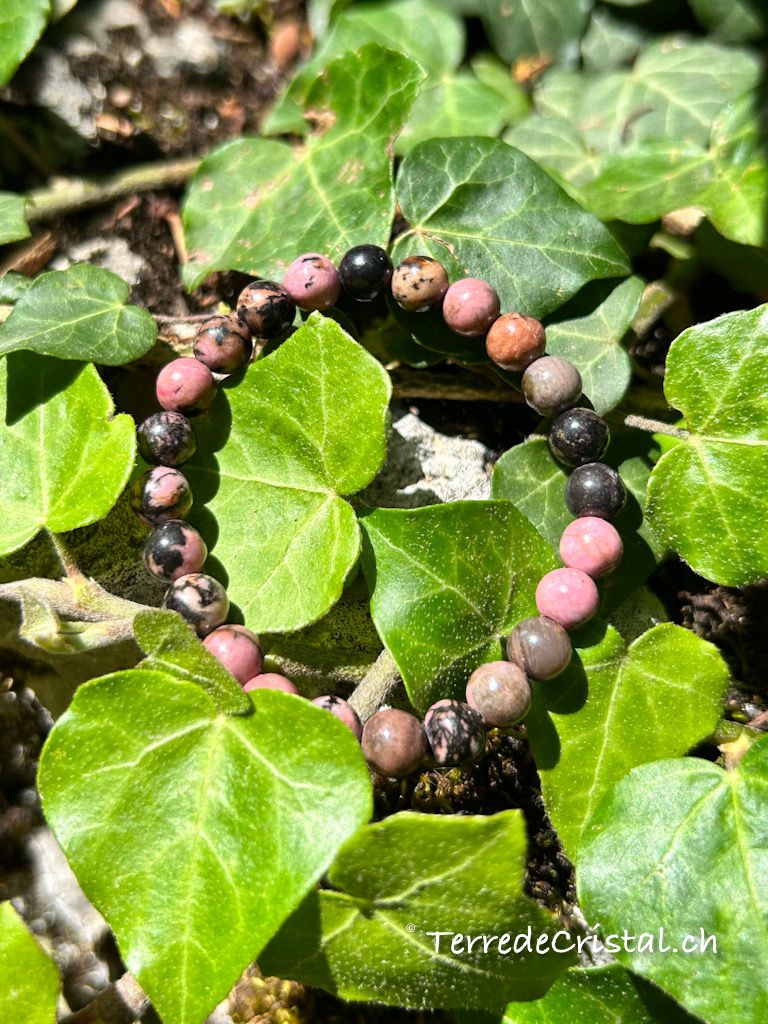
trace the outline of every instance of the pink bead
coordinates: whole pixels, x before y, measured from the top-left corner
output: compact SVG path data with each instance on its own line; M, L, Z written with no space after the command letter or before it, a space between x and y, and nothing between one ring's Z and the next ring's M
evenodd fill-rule
M292 681L285 677L277 673L264 673L248 680L243 686L243 691L248 692L259 689L267 689L278 690L289 693L295 694L299 693L298 689Z
M465 278L456 282L449 287L445 295L443 305L443 314L446 324L455 332L464 336L483 336L500 314L500 302L498 294L486 281L473 278Z
M161 369L156 379L156 395L161 406L166 410L179 412L189 416L197 414L205 410L215 398L216 390L210 369L195 358L183 357L172 361Z
M203 641L204 645L231 674L243 685L261 672L263 664L263 655L257 635L242 625L223 625L212 631Z
M283 288L299 308L306 311L325 310L335 305L339 298L341 287L339 276L335 266L326 256L316 253L308 253L299 257L290 264L283 280Z
M595 578L599 578L612 572L620 563L623 552L623 545L620 535L613 525L604 519L592 516L586 516L575 520L568 525L562 535L559 548L561 559L567 567L580 570Z
M336 695L325 695L313 699L312 703L328 711L347 726L359 741L362 735L362 724L356 712L348 702Z
M537 607L541 615L553 619L566 629L573 629L585 623L595 615L599 606L599 592L592 578L580 570L572 568L562 568L551 571L542 577L537 587L535 598Z

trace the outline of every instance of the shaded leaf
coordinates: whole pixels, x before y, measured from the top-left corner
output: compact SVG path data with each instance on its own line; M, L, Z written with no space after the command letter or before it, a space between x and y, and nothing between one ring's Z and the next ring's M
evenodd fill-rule
M29 237L30 233L24 214L25 206L25 201L23 196L7 192L0 192L0 245L19 240Z
M59 973L54 963L42 949L10 902L2 902L0 906L0 984L0 1019L10 1022L17 1021L26 1024L54 1024L57 1018L56 1013L60 987Z
M758 0L689 0L691 8L702 27L724 42L738 43L760 38L768 32L768 9Z
M600 72L613 69L629 62L635 58L646 40L646 32L642 27L630 21L622 20L603 8L596 8L592 13L588 29L582 41L581 52L585 68L591 71Z
M401 155L410 151L416 144L436 137L451 138L466 136L481 136L496 137L506 122L505 114L496 91L481 82L472 73L460 72L452 76L443 77L434 85L421 91L414 104L410 118L396 141L395 152Z
M481 9L486 30L494 48L505 61L512 62L521 57L542 56L574 62L578 55L578 44L584 31L592 5L592 0L522 0L516 3L510 3L506 0L485 0Z

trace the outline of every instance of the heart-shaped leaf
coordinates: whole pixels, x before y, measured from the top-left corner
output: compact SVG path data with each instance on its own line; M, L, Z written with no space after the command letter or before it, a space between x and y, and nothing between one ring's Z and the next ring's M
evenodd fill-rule
M689 435L659 459L648 485L648 516L651 527L661 540L679 552L695 571L708 578L727 585L747 584L768 575L768 534L764 528L768 509L768 495L764 483L768 476L768 391L764 385L768 375L768 305L730 314L685 330L669 349L664 389L670 405L684 413Z
M589 920L600 923L602 933L657 934L662 927L669 952L617 952L616 957L633 971L660 986L694 1015L719 1024L763 1024L768 1014L768 983L763 967L768 957L768 861L765 837L768 832L768 738L756 741L733 772L725 772L712 763L694 758L661 761L636 768L616 786L593 820L594 835L583 847L577 873L579 896ZM686 937L698 942L711 935L716 939L694 955L682 952Z
M12 552L23 546L43 528L59 533L89 524L105 516L117 500L133 469L135 448L134 425L129 415L114 416L111 397L93 366L45 357L29 352L17 352L0 361L0 499L0 554Z
M106 270L86 264L77 264L64 271L54 271L40 276L18 300L10 316L0 327L0 355L19 350L27 350L64 359L119 365L137 358L153 347L157 332L156 323L144 309L124 305L129 295L129 286L120 278Z
M467 677L480 663L501 658L501 640L520 619L535 613L534 590L541 576L556 564L552 551L522 514L507 501L461 501L416 509L378 509L361 520L367 543L363 556L363 565L370 592L372 617L380 635L400 671L412 702L422 712L437 699L452 696L462 699Z
M395 142L395 152L400 155L408 152L421 142L436 138L455 138L465 136L497 136L506 122L505 115L497 93L468 72L461 72L452 76L445 76L429 88L423 89L417 98L408 122Z
M726 664L715 647L679 626L667 623L655 626L628 646L613 627L595 626L576 635L578 658L557 678L535 688L533 705L525 724L541 778L548 813L571 860L578 862L581 847L590 837L590 822L602 798L615 782L638 764L683 754L713 731L721 714L729 674Z
M55 1024L60 982L58 970L36 941L9 901L0 904L0 1011L0 1020L28 1024Z
M50 0L4 0L0 10L0 87L6 85L13 76L17 68L32 49L45 28L50 12Z
M471 274L491 281L501 297L502 307L540 317L556 309L590 280L622 276L627 273L626 257L607 229L566 195L546 173L522 153L495 139L433 140L416 146L404 159L397 178L397 199L412 229L397 240L394 251L396 259L422 251L443 261L453 279Z
M262 969L318 986L353 1000L370 1000L408 1007L498 1008L508 998L535 998L544 993L573 957L555 953L506 955L491 943L487 951L477 941L469 952L466 936L508 934L507 943L530 927L534 949L539 936L552 935L560 924L521 893L526 861L526 834L521 811L512 810L485 817L436 816L402 812L361 830L341 850L328 875L334 891L313 892L283 927L261 958ZM452 937L461 932L465 948L451 950Z
M356 740L343 724L299 697L274 691L256 691L251 716L223 716L199 685L161 672L137 669L90 682L79 688L69 709L56 724L43 750L39 779L45 813L85 893L107 919L118 940L122 956L152 1000L166 1024L200 1024L332 862L340 845L368 820L371 810L370 780Z
M600 7L593 10L588 27L581 44L581 54L585 69L596 72L602 72L616 68L628 63L637 55L646 38L646 31L640 26L630 21L617 17L608 10Z
M0 192L0 245L29 237L30 232L24 215L25 203L23 196L6 192Z
M386 246L395 210L391 145L407 116L423 74L416 63L405 56L372 44L332 62L310 88L305 103L317 128L300 151L280 142L257 138L243 138L220 147L203 160L191 184L182 212L190 257L182 272L186 286L194 290L212 271L234 269L280 280L287 265L303 251L322 251L338 259L348 247L366 242Z
M543 55L573 60L578 55L578 44L585 29L593 0L537 0L533 3L510 3L506 0L482 0L481 7L484 23L493 47L504 60L511 63L521 57L536 57Z
M198 453L186 469L198 503L208 502L208 510L193 509L193 518L207 535L210 547L229 575L229 592L251 628L269 633L295 630L323 616L337 600L360 551L360 533L353 508L339 497L359 491L372 480L385 459L390 379L383 367L331 319L314 313L300 329L272 354L252 365L234 388L222 389L206 421L198 427ZM217 533L211 528L210 513L215 517Z

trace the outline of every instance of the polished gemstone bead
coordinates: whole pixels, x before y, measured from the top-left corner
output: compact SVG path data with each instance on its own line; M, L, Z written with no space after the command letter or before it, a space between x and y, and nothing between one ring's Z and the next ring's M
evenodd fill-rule
M229 599L223 586L216 579L201 573L192 573L180 577L171 584L164 598L163 607L178 612L201 637L205 637L224 622L229 610Z
M593 411L585 408L572 408L559 415L552 424L549 435L549 442L552 452L558 460L569 466L576 466L600 460L604 455L610 440L610 430L605 420Z
M243 685L249 680L260 673L263 665L263 654L258 636L242 625L233 624L220 626L212 631L203 642L208 651Z
M255 280L245 287L240 294L237 301L237 315L245 324L252 335L262 339L274 339L285 333L292 326L296 313L296 306L289 294L276 282L264 280Z
M535 598L537 607L541 615L553 619L566 629L574 629L588 621L597 613L600 601L598 589L593 579L585 573L577 569L569 568L551 570L540 580L536 590Z
M439 767L453 767L470 763L482 754L485 744L485 731L481 714L468 704L457 700L444 699L433 704L425 714L423 727L432 758Z
M299 308L305 311L325 310L336 305L340 295L341 285L338 271L328 257L317 253L306 253L292 262L286 272L283 282L283 288Z
M550 618L535 616L521 621L514 629L507 642L507 654L511 661L517 664L532 679L542 681L548 680L560 674L570 663L572 655L572 645L566 630L557 622Z
M146 461L152 464L176 467L192 457L196 449L196 441L194 431L187 417L177 412L163 411L147 417L137 429L137 437L139 452Z
M359 301L372 301L382 293L389 283L392 275L392 264L385 250L375 245L359 245L349 250L342 258L339 265L339 275L343 289L352 298Z
M416 717L405 711L393 708L388 708L376 712L365 724L362 735L362 751L370 767L381 775L396 777L405 777L419 767L427 752L427 743L422 725Z
M506 313L498 317L491 326L486 337L486 351L490 359L501 368L508 371L521 372L545 353L546 337L544 326L537 319L518 313Z
M581 570L594 578L599 578L609 574L616 569L621 560L623 552L623 543L617 530L607 521L598 517L586 516L577 519L568 524L561 537L559 548L561 558L565 566Z
M594 516L609 520L613 519L624 507L626 500L626 487L617 471L602 463L596 462L584 465L575 469L568 479L565 490L565 500L568 508L574 516Z
M182 519L188 514L193 502L192 491L184 475L177 469L171 467L157 466L149 470L135 481L131 494L131 506L142 521L153 527L167 520Z
M394 270L391 283L392 295L400 307L409 312L423 312L439 304L442 300L449 286L448 276L442 264L429 256L409 256L401 261Z
M323 695L312 700L312 703L326 710L340 720L352 731L356 738L360 741L362 734L362 724L354 708L345 700L335 695Z
M187 574L197 572L202 568L207 557L207 548L203 539L195 528L181 520L175 519L163 522L154 529L147 540L144 550L144 564L150 573L160 579L169 582Z
M497 292L484 280L473 278L465 278L457 281L449 287L445 295L443 305L443 315L445 322L450 329L463 336L474 337L484 336L500 313L500 302Z
M523 394L528 405L544 417L558 414L576 403L581 396L582 382L579 372L571 361L555 356L545 356L531 363L523 374L522 383Z
M467 683L466 694L467 703L480 714L486 727L507 727L513 725L524 717L529 709L531 701L531 688L525 673L516 663L503 661L496 661L482 665L472 673Z
M261 689L272 689L298 695L299 691L295 684L288 678L277 673L262 673L249 680L244 684L243 689L246 692Z
M195 358L201 362L213 372L227 374L235 372L247 364L252 354L253 344L249 328L236 316L215 315L202 324L195 339L193 349Z
M156 382L156 393L158 401L164 409L192 416L203 412L213 401L216 395L216 389L211 372L204 364L194 358L183 357L174 360L163 367L158 374Z

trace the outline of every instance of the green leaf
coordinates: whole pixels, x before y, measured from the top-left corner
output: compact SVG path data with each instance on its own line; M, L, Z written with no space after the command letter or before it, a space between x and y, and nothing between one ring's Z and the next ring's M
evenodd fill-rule
M697 573L720 583L734 586L754 582L768 574L768 534L765 529L768 501L764 482L768 477L768 391L764 385L768 372L768 306L729 314L685 330L672 345L667 358L664 390L669 404L684 415L689 435L664 454L653 471L648 488L648 518L657 536L681 555Z
M338 599L360 552L360 532L353 508L340 496L354 493L369 484L384 462L391 386L386 370L331 319L315 314L271 355L253 364L236 386L222 389L207 418L198 428L198 453L185 468L198 503L208 502L208 509L192 516L209 540L209 546L229 574L228 592L252 629L269 633L295 630L322 617ZM211 530L210 515L216 519L216 530Z
M108 365L120 365L140 357L154 345L157 330L154 320L145 310L125 304L131 290L123 280L109 271L86 264L77 264L64 271L54 271L41 275L18 300L11 315L0 327L0 354L23 350L60 358L95 362Z
M397 179L398 201L413 230L397 239L394 250L396 258L423 251L444 261L452 278L470 274L492 280L504 307L540 317L560 306L590 280L626 275L626 256L604 226L570 199L551 178L525 155L499 141L475 138L458 140L434 140L419 145L404 158Z
M526 729L540 775L547 812L570 859L578 864L582 844L590 838L592 819L605 793L634 766L683 754L713 731L720 717L729 675L727 666L715 647L679 626L664 623L654 627L628 646L614 628L594 625L575 637L578 658L557 678L535 688L533 706L526 719Z
M506 124L514 124L525 118L530 112L531 102L527 92L513 77L512 69L491 54L482 52L471 59L471 67L479 81L495 91L504 101L503 111Z
M14 1021L26 1024L55 1024L60 982L58 970L52 961L41 948L9 901L0 904L0 977L2 981L0 988L0 1019L10 1022Z
M601 159L593 150L588 149L577 127L563 118L533 114L504 134L504 140L524 153L546 170L574 200L581 203L580 188L598 175L601 165Z
M25 218L25 201L23 196L7 192L0 192L0 245L30 237L30 231Z
M765 845L768 778L768 739L757 739L733 772L725 772L712 763L693 758L662 761L637 768L619 783L601 807L594 821L595 835L584 847L577 874L579 896L589 920L601 922L602 933L656 934L662 926L667 946L680 949L685 937L715 936L716 945L696 954L618 951L616 957L634 972L660 986L693 1014L719 1024L762 1024L768 1014L768 982L763 968L768 952L768 864Z
M34 283L34 279L16 272L10 271L0 277L0 303L4 304L13 305L18 301L22 294L31 288Z
M572 958L559 954L504 956L492 944L487 952L477 942L471 952L450 954L452 934L477 935L521 934L531 927L534 948L539 935L552 935L560 925L520 892L526 863L526 834L521 811L512 810L485 817L436 816L402 812L361 830L342 848L328 876L335 891L321 890L308 897L266 950L259 964L264 971L291 977L341 995L345 999L375 1001L403 1007L497 1008L508 998L534 998L543 994ZM437 940L432 933L446 933Z
M601 72L614 69L634 59L642 47L646 37L644 29L630 21L626 21L617 17L607 10L597 7L592 14L588 29L582 41L581 52L585 69L596 72Z
M371 614L379 633L403 677L411 701L422 712L436 700L447 696L461 697L469 674L480 664L501 657L501 638L508 634L516 622L534 612L534 591L539 578L555 564L552 552L522 515L507 501L462 501L411 510L379 509L361 519L366 541L363 564L371 596Z
M584 31L592 5L592 0L523 0L517 3L510 3L506 0L484 0L482 11L485 27L494 48L503 59L511 63L521 57L541 55L573 62L578 54L578 44Z
M17 352L0 361L0 480L0 555L20 549L43 528L59 533L93 523L107 514L117 500L130 475L134 462L135 444L133 420L127 415L115 415L111 397L93 366L45 357L29 352Z
M117 938L123 959L145 989L166 1024L199 1024L225 995L241 973L327 869L342 843L368 820L371 810L371 783L356 740L342 723L300 698L271 690L253 694L254 714L239 717L220 715L209 696L196 684L160 671L132 670L80 686L69 709L56 724L43 750L39 780L46 816L88 898L104 914Z
M690 6L700 24L717 39L732 43L744 42L760 38L768 33L768 12L759 0L689 0Z
M30 52L41 35L47 23L50 11L50 0L4 0L0 12L0 88L10 81L18 67Z
M207 650L179 615L172 612L149 609L138 614L134 620L134 632L136 641L146 655L140 665L144 669L165 672L178 678L194 682L207 691L220 712L232 714L248 713L252 706L248 697L237 682Z
M395 143L395 152L400 155L409 152L416 144L436 137L451 138L466 136L497 136L505 123L505 115L497 92L481 82L472 73L460 72L452 76L446 76L430 88L422 90L416 100L410 118Z
M233 269L280 279L287 265L304 250L322 251L338 259L348 247L365 242L387 245L394 213L391 144L406 120L423 73L408 57L371 45L331 63L311 87L306 102L318 127L301 149L266 139L245 138L223 145L204 159L192 182L182 211L190 259L182 271L186 286L193 290L214 270Z
M705 220L695 233L695 252L705 265L725 278L734 290L760 295L765 291L768 278L768 252L764 249L740 245L724 238Z

